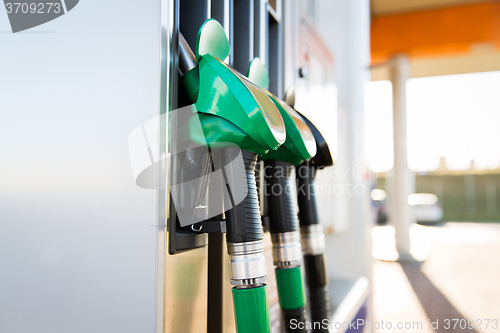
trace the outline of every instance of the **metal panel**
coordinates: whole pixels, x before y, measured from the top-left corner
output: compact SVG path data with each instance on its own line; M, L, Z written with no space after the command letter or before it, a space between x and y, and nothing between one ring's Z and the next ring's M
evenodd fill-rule
M166 227L168 211L169 210L167 190L169 183L169 178L170 170L167 166L167 143L168 113L171 103L171 97L169 94L174 83L172 79L178 75L172 75L173 68L177 67L172 61L172 54L177 48L172 49L171 44L175 11L173 1L169 0L161 0L160 19L161 26L160 43L160 57L161 61L160 74L160 115L167 115L160 118L159 126L158 151L159 162L158 173L158 178L159 184L165 184L165 186L159 186L157 197L158 213L157 217L156 258L156 275L155 306L155 333L164 333L165 315L165 256L167 247L166 238Z
M165 332L180 333L194 332L199 333L207 331L207 283L208 265L207 254L209 248L205 247L180 254L166 256L166 295L165 318Z
M176 253L177 246L173 242L181 240L175 237L175 208L170 201L168 219L169 217L169 236L166 245L170 252L165 255L164 266L164 311L163 315L164 325L164 332L207 332L207 302L208 248L204 247L180 253ZM172 30L172 35L169 41L171 49L170 87L169 92L171 96L170 105L172 109L189 103L180 86L181 83L178 79L178 61L177 56L178 34L180 29L194 51L198 29L209 16L210 8L208 1L202 0L177 1L173 1ZM170 115L169 149L172 156L177 156L173 150L176 146L174 142L178 136L175 116ZM175 157L170 159L171 169L169 183L176 183L179 176L179 163Z
M267 45L268 18L267 9L267 5L266 0L255 0L254 7L254 26L255 30L254 35L254 56L260 58L263 63L267 66L268 62Z
M226 62L230 65L232 65L233 53L233 44L232 46L233 34L232 30L233 28L233 14L232 16L233 8L233 0L211 0L211 17L217 20L223 27L229 39L230 43L230 54Z
M282 30L281 15L270 6L267 6L268 12L268 20L267 24L268 28L267 48L268 60L268 68L270 80L269 91L281 98L284 92L282 90L282 39Z
M88 0L80 3L64 16L23 33L11 34L5 11L0 12L0 41L2 48L0 59L0 87L2 94L0 101L0 197L0 329L1 333L20 332L154 332L155 266L155 239L157 219L157 192L137 187L131 170L127 142L131 130L160 113L160 1L106 1Z
M180 30L193 51L195 50L195 45L198 31L203 22L210 17L210 5L208 0L183 0L179 1L180 9Z
M234 53L234 60L233 67L241 73L246 74L250 62L254 56L254 0L240 0L234 2L234 29L233 27L234 37L232 41Z

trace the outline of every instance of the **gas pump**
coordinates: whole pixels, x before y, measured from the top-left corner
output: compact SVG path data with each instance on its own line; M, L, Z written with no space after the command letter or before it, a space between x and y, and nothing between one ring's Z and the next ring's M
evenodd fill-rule
M279 300L283 315L283 325L286 332L306 332L305 327L302 331L297 329L299 322L305 324L306 316L306 302L301 267L302 252L300 243L299 222L297 218L297 204L292 192L291 185L294 181L291 176L294 167L309 159L316 154L316 144L312 132L299 114L292 108L270 93L268 93L282 115L287 133L286 142L277 149L259 158L264 161L264 175L266 183L266 197L268 204L268 208L270 229L273 246L273 256ZM257 57L250 63L248 76L252 81L264 89L269 82L266 69Z
M227 250L230 257L230 274L237 332L242 333L270 332L270 325L268 303L266 293L266 267L263 252L263 231L260 216L259 204L255 180L255 166L258 155L265 155L268 151L278 149L285 141L285 129L282 117L276 105L263 89L259 88L221 61L229 55L229 44L223 29L216 20L206 20L198 32L195 55L180 35L179 59L180 70L188 94L195 106L194 116L198 117L204 135L191 135L191 141L208 145L214 160L220 160L221 168L233 207L226 212L226 228ZM236 202L230 190L246 186L248 193L242 201ZM243 163L232 163L241 154ZM240 149L234 148L236 144Z

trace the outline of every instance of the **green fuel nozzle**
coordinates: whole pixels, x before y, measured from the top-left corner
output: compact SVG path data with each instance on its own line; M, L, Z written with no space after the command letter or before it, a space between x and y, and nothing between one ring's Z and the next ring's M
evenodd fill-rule
M229 142L237 145L242 149L254 152L259 155L264 155L270 150L274 150L284 143L286 136L284 123L279 110L265 91L257 86L228 66L223 61L229 54L229 43L222 27L216 20L208 19L201 27L198 34L195 54L192 53L184 39L180 35L179 60L179 65L185 88L196 107L203 130L203 135L193 135L192 139L202 144L207 144L211 147L222 148Z

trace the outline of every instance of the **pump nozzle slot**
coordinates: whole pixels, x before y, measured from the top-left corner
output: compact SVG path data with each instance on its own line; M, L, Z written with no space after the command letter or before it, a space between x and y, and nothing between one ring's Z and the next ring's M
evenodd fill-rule
M227 230L226 225L226 221L224 220L220 220L215 218L211 218L198 223L193 224L189 226L183 227L182 228L183 230L187 230L192 231L199 233L226 233Z

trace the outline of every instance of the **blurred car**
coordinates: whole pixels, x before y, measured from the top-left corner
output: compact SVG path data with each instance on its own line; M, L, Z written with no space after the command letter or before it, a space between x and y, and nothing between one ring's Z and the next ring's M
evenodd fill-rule
M413 207L413 210L416 221L420 224L434 224L438 222L442 221L443 215L443 210L438 198L435 194L429 193L415 193L408 196L408 201L409 205Z
M381 189L373 189L370 194L370 196L372 200L376 210L377 214L377 224L379 225L383 225L387 224L389 217L389 210L387 200L387 196L385 191Z

